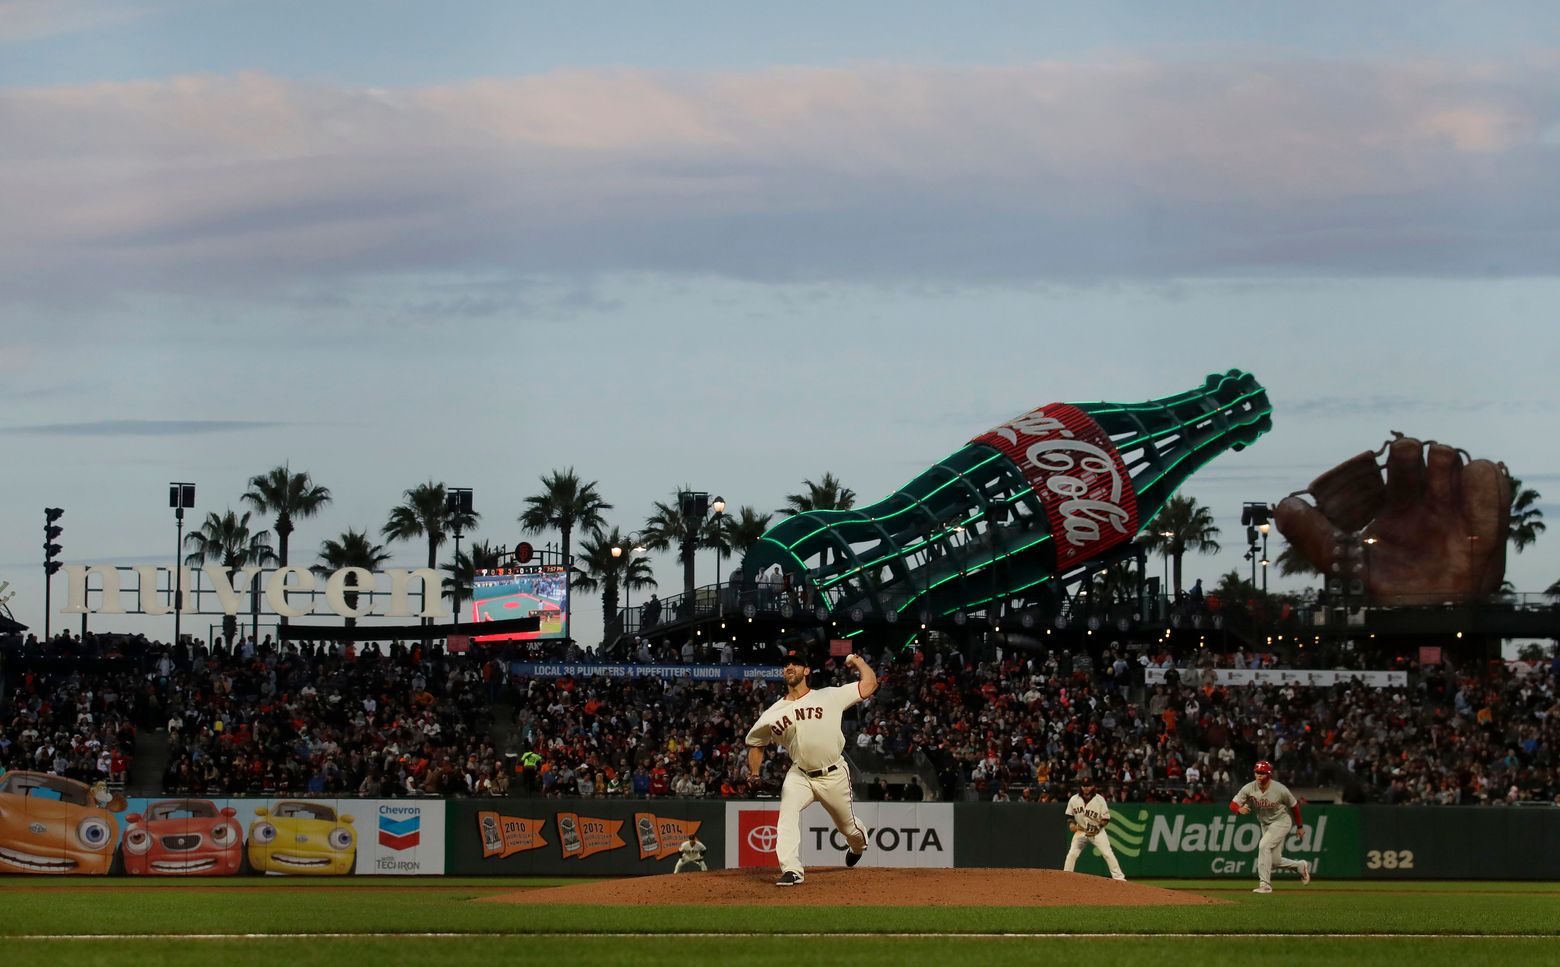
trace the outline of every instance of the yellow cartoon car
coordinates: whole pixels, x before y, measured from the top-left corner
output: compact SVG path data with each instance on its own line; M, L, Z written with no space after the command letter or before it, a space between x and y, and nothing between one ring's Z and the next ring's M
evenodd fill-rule
M247 852L250 866L253 872L314 875L338 875L353 873L356 860L356 839L352 815L338 816L334 808L326 803L302 801L280 801L270 810L262 806L255 810L257 818L250 825Z
M0 776L0 873L61 874L107 874L113 865L120 831L116 817L93 797L91 788L83 783L57 775L15 770Z

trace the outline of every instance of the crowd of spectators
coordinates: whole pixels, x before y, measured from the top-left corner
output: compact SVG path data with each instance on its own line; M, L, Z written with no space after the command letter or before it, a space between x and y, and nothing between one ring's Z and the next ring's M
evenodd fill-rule
M98 656L69 649L45 661L12 672L5 677L6 693L0 697L0 768L54 773L91 784L102 781L120 785L126 780L134 760L138 727L146 724L146 680L123 670L109 671L96 668Z
M515 677L506 670L526 652L452 654L419 644L351 645L241 641L234 649L90 635L8 652L0 766L58 772L86 780L130 778L142 789L182 795L523 795L607 797L740 797L776 788L786 766L782 756L768 755L761 776L747 776L742 740L748 727L784 690L777 680L694 681L684 677ZM1348 801L1457 804L1560 800L1560 705L1555 694L1560 662L1401 663L1407 686L1220 685L1216 669L1272 667L1272 653L1170 653L1154 646L1111 645L1095 653L1013 651L969 659L949 647L870 656L881 680L879 695L846 715L847 751L897 777L867 789L869 797L1059 801L1088 777L1113 801L1220 802L1247 780L1252 762L1267 758L1290 787L1339 789ZM169 763L161 782L133 771L137 734L165 728ZM1329 668L1379 666L1361 654L1312 654L1301 661ZM853 678L831 662L813 676L815 688ZM714 649L666 658L718 662L732 657ZM1146 682L1157 667L1165 681Z

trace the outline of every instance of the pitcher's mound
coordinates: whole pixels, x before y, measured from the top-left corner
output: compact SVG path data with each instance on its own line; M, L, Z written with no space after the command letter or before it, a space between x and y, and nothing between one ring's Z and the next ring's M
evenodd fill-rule
M776 887L777 869L751 869L634 877L617 880L585 882L562 887L536 888L483 898L476 902L641 906L716 905L872 906L1122 906L1223 904L1229 901L1096 876L1041 869L983 869L821 868L807 871L804 884L787 888Z

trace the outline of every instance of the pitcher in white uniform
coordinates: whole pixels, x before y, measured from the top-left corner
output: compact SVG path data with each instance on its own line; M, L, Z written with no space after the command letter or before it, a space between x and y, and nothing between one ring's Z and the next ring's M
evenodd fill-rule
M1275 868L1295 871L1300 875L1302 883L1310 883L1311 871L1308 861L1287 859L1282 854L1284 840L1292 830L1303 835L1304 829L1299 802L1287 787L1272 779L1273 767L1266 761L1258 761L1254 767L1254 779L1239 790L1230 803L1230 810L1244 816L1255 810L1262 832L1256 863L1260 885L1252 891L1261 894L1272 893L1271 876Z
M782 786L776 848L782 872L775 885L789 888L804 882L804 873L800 858L801 838L800 815L813 800L821 803L848 844L846 866L855 867L867 847L867 832L854 816L851 776L842 754L845 742L840 721L845 710L873 694L877 686L876 674L859 655L847 655L844 663L859 675L858 683L814 690L807 685L809 663L804 652L793 648L782 661L782 676L787 688L786 695L765 711L747 734L749 772L756 776L763 763L763 747L771 744L784 745L793 761Z

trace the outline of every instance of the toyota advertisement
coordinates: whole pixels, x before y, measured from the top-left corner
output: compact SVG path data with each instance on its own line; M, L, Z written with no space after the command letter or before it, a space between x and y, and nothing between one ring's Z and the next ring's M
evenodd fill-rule
M867 828L869 847L862 864L869 866L892 867L949 868L955 866L953 805L944 803L884 803L858 802L853 805L856 818ZM734 802L726 804L725 864L726 868L779 867L776 849L779 806L777 802ZM821 804L814 803L803 810L801 818L801 861L805 867L842 865L846 842Z

